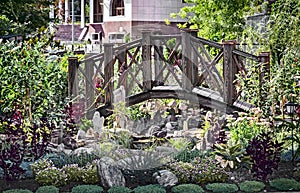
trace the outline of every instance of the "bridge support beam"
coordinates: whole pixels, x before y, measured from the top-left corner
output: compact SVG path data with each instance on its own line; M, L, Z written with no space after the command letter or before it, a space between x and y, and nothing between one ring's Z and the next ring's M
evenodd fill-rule
M193 79L193 68L191 60L192 53L191 55L192 49L190 43L191 42L190 38L190 34L185 31L183 31L181 32L182 38L182 66L184 74L183 73L182 80L182 88L188 91L192 91L193 85L192 83Z
M79 65L78 58L76 57L69 57L68 60L68 94L71 99L77 96L78 94L78 69Z
M151 39L150 34L151 36L151 31L142 31L143 46L142 49L142 59L143 77L143 91L148 91L152 89L152 77L151 58Z
M228 104L228 105L232 105L234 103L234 99L236 94L236 90L234 85L234 81L236 77L237 72L238 72L236 64L234 62L233 55L233 51L235 48L236 42L233 40L229 40L231 41L223 41L223 50L224 54L223 63L223 75L224 79L223 92L224 102Z
M109 105L112 104L113 100L113 94L114 86L113 82L114 74L114 68L113 49L113 44L111 43L106 43L108 44L104 44L104 73L105 71L104 77L105 95L105 103Z

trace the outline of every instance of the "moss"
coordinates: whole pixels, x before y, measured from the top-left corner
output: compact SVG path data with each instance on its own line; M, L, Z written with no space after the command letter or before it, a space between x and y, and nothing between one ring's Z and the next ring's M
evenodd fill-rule
M239 186L241 191L248 192L258 192L262 190L265 186L266 185L262 182L256 181L246 181L239 184Z
M237 192L238 190L238 189L237 185L233 184L225 183L211 183L206 185L206 189L212 191L214 193L230 193Z
M158 185L151 184L149 185L143 186L139 186L134 189L134 193L166 193L166 191L162 186Z
M171 188L172 193L204 193L204 191L201 186L194 184L180 184L182 185L178 185Z
M101 193L103 190L104 189L100 186L94 185L80 185L73 187L71 193Z
M3 191L3 193L34 193L32 191L25 189L13 189L9 190Z
M38 188L36 192L37 193L59 193L59 189L57 187L53 186L42 186Z
M131 189L126 187L120 186L115 186L111 187L108 191L108 193L130 193L133 191Z
M276 179L270 181L270 186L278 190L286 191L291 190L300 190L300 183L297 181L293 179L283 178L280 178Z

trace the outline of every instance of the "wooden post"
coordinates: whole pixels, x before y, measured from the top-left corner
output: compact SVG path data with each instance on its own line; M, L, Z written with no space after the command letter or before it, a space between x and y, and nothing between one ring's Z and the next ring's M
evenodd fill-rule
M235 48L235 46L236 42L231 40L232 41L223 41L223 50L224 54L223 63L223 75L224 79L223 92L224 102L230 105L234 104L235 92L236 94L235 89L234 83L235 77L237 71L236 66L233 59L233 51Z
M95 102L94 104L95 96L95 87L94 83L95 83L93 79L94 75L94 66L92 62L90 61L86 61L85 64L85 70L86 78L89 79L85 81L85 85L86 87L85 91L86 101L86 106L88 110L90 109L94 109L95 107ZM90 54L88 54L87 53L86 58L90 56ZM93 114L92 112L91 114Z
M193 71L193 69L191 59L191 53L190 38L190 34L185 31L183 31L181 32L182 38L182 66L183 70L182 83L182 88L188 91L192 91Z
M73 98L77 96L78 94L78 69L79 65L78 58L76 57L69 57L68 60L68 94L70 98Z
M114 76L114 72L113 53L113 44L111 43L108 43L104 44L104 73L105 71L104 77L105 95L105 103L109 105L111 105L113 100L113 95L114 85L113 80Z
M268 82L270 78L269 74L270 76L270 52L263 52L258 56L260 63L261 61L262 66L260 76L260 86L262 86L265 81L268 80Z
M143 75L143 91L148 91L152 89L152 82L151 84L152 79L152 75L151 60L151 38L150 40L151 31L142 31L143 46L142 49L142 57Z
M191 57L192 73L192 84L193 86L197 86L197 85L199 81L199 75L198 58L194 50L192 48L191 50ZM197 37L198 30L190 30L189 32L190 36L195 37ZM191 44L190 42L189 45Z
M159 53L158 54L155 50L154 54L155 66L155 79L153 79L159 83L162 83L163 81L163 73L159 74L162 69L163 65L163 60L160 58ZM158 52L162 53L163 53L163 46L161 44L161 40L155 40L154 43L157 48L158 48ZM161 35L161 31L159 31L154 34L156 35Z

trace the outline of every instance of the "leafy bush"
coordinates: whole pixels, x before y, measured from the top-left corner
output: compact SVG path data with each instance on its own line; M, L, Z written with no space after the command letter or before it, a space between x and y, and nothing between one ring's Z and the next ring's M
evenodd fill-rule
M120 186L115 186L111 187L108 191L108 193L130 193L133 191L131 189L126 187Z
M53 162L50 160L45 159L41 159L35 162L36 163L31 164L31 169L34 175L35 175L35 177L38 172L54 166Z
M204 191L201 186L194 184L180 184L182 185L178 185L171 188L172 193L204 193Z
M258 192L262 190L265 186L265 184L261 182L257 181L246 181L239 184L239 186L241 191L248 192Z
M268 174L272 174L273 170L278 169L278 165L280 161L280 155L283 148L283 142L280 143L276 140L274 140L274 135L270 132L264 132L255 137L250 141L249 145L246 150L247 153L250 157L253 163L252 167L252 171L255 173L256 177L266 182Z
M40 187L39 187L35 193L59 193L59 189L57 187L53 186L42 186Z
M3 193L34 193L32 191L25 189L13 189L9 190L3 191Z
M36 173L35 180L40 184L45 186L49 186L52 185L57 187L65 185L67 182L67 178L66 174L59 169L55 167L51 167L43 170L41 170Z
M300 190L300 183L297 181L293 179L283 178L277 178L279 179L274 179L270 181L270 186L278 190L284 191L295 190Z
M100 186L94 185L80 185L73 187L71 193L101 193L103 190L104 189Z
M150 185L143 186L139 186L137 187L133 190L134 192L135 193L166 193L166 191L162 186L154 184L150 184Z
M56 64L60 61L49 60L43 52L44 51L45 41L37 42L30 40L30 41L19 44L13 42L3 43L0 46L0 51L2 56L0 62L0 70L1 74L0 79L0 100L1 102L0 111L5 113L10 112L15 105L18 105L23 113L26 119L29 118L31 122L46 115L49 117L57 113L62 106L61 100L63 102L67 95L67 73L61 69L60 65Z
M47 119L43 118L38 122L33 122L31 123L24 119L24 118L21 114L20 110L14 110L13 113L0 117L0 127L4 132L4 138L0 138L0 167L3 169L5 178L8 180L17 180L26 170L21 167L21 164L25 161L32 161L36 160L45 154L46 149L48 144L50 140L50 131L54 128L53 124L49 123Z
M193 183L202 185L203 184L214 182L225 182L228 176L227 175L225 169L220 167L216 161L216 160L211 157L204 158L200 158L198 157L194 159L190 163L180 162L175 162L168 164L167 168L171 171L177 176L180 183Z
M208 184L205 186L207 190L209 190L215 193L230 193L237 192L238 190L238 189L237 185L233 184L223 183L210 183L212 184Z
M82 181L87 184L97 184L99 182L99 178L96 164L94 161L93 163L89 163L83 168L83 172Z
M84 153L79 155L73 155L75 154L68 155L64 153L49 153L44 156L43 159L47 159L52 161L55 167L61 168L66 165L75 164L76 164L80 167L83 167L90 163L97 158L97 156L93 154Z
M190 150L189 148L185 148L185 149L181 151L173 157L177 161L187 162L191 162L194 158L199 157L204 157L205 155L206 154L201 151L197 149L194 149Z
M65 173L67 177L67 181L70 182L78 182L82 181L82 177L84 174L84 170L81 168L77 166L79 165L75 164L70 164L72 165L66 165L63 167L62 167L61 171Z

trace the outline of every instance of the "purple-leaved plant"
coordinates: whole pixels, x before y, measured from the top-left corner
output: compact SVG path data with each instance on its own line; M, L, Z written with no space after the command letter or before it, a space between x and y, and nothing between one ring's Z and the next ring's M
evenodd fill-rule
M266 181L268 176L269 175L273 173L273 171L278 169L278 165L280 161L280 155L283 148L283 142L279 142L275 139L274 141L274 136L272 132L264 132L253 138L246 149L247 154L249 155L253 163L252 168L252 172L254 172L256 177L264 181Z

